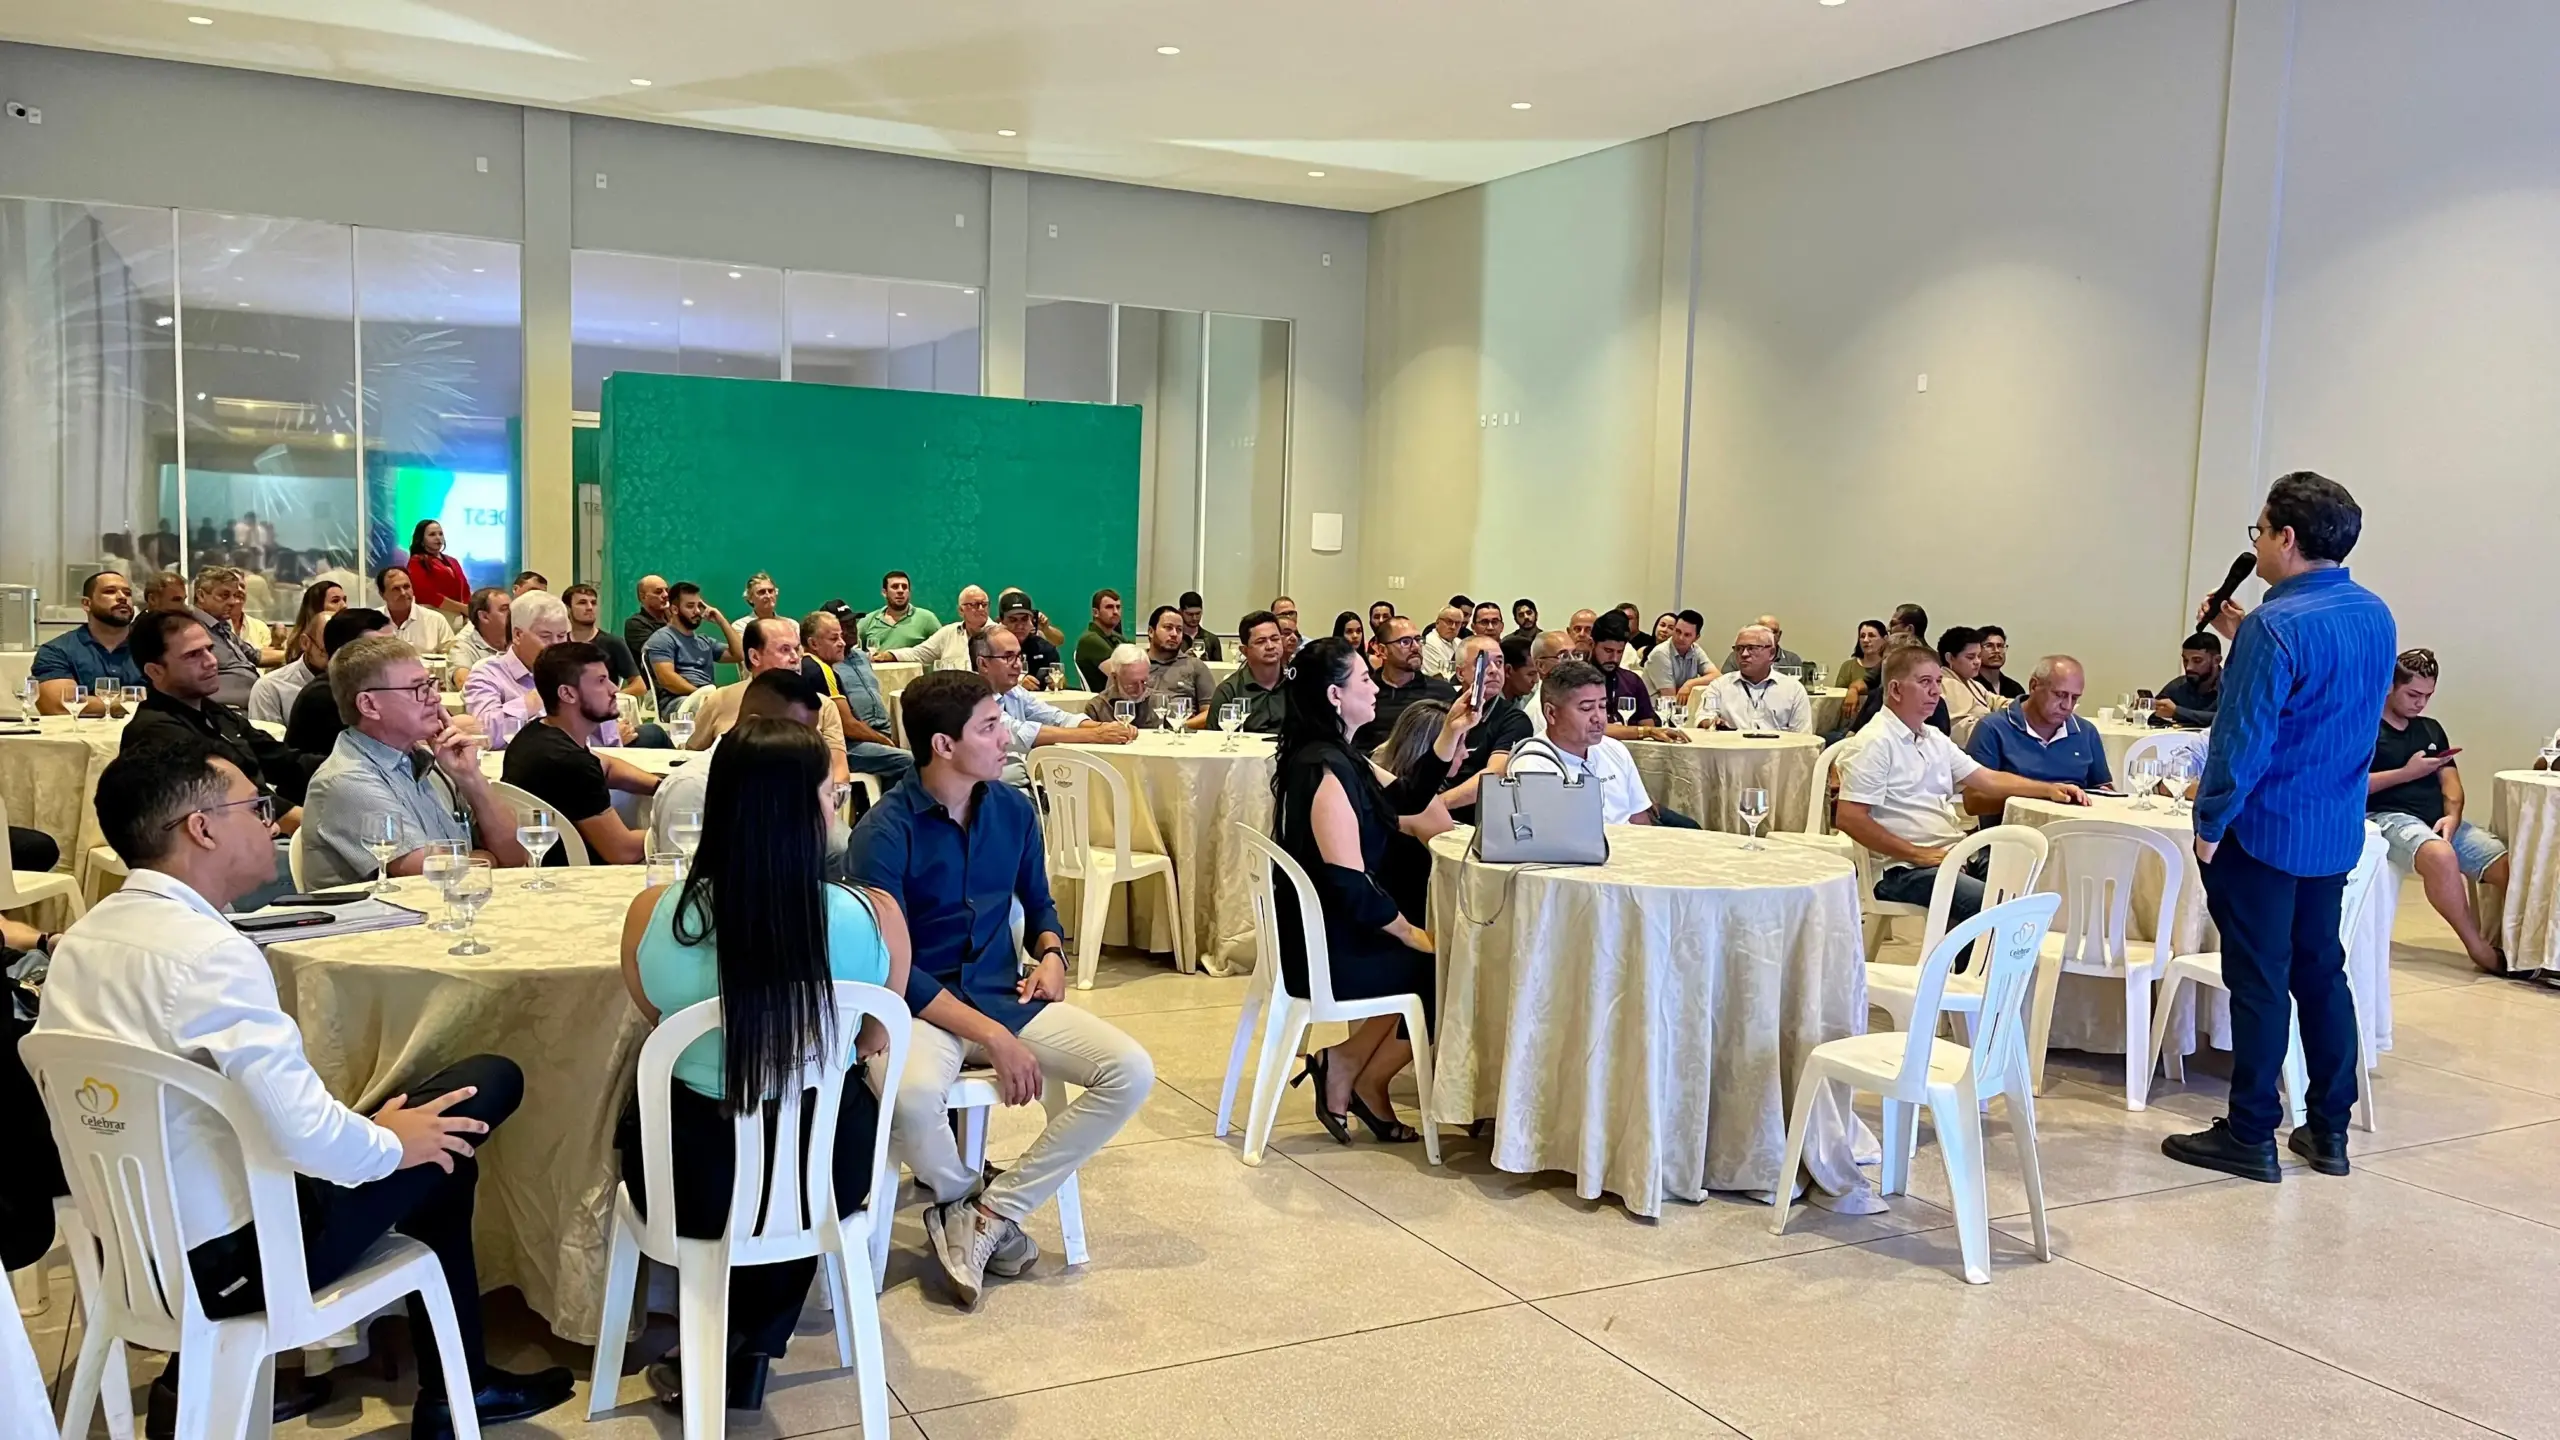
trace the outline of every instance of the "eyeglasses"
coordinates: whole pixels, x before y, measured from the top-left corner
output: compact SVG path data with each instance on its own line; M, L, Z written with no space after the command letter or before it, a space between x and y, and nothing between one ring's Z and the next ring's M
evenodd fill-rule
M1403 636L1383 641L1384 644L1401 647L1406 646L1418 646L1422 643L1419 636Z
M272 825L276 817L275 798L268 794L261 794L248 799L224 802L190 811L164 823L161 828L165 830L177 828L194 814L212 815L225 810L246 806L253 808L253 812L261 823Z
M2266 527L2254 523L2245 527L2248 539L2253 544L2259 541L2266 533Z
M437 703L439 691L435 681L428 677L408 686L389 685L364 687L357 693L401 692L410 694L423 703Z

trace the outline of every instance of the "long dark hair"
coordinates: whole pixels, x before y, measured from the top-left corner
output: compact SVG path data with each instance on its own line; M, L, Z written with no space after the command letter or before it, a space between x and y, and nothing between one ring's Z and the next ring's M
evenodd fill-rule
M1281 689L1287 698L1278 735L1272 785L1275 798L1284 798L1292 757L1313 747L1327 746L1350 753L1340 713L1327 689L1348 682L1354 665L1364 664L1357 650L1347 642L1327 635L1304 643L1283 673Z
M827 747L815 730L787 719L767 717L743 721L719 744L709 772L700 841L681 889L672 929L678 944L715 946L724 1033L724 1114L752 1112L834 1028L824 866L827 820L817 792L830 773Z
M435 518L420 519L413 527L409 548L413 557L424 553L424 539L428 525L441 524Z
M1361 628L1365 642L1366 636L1365 621L1360 613L1346 610L1337 614L1330 636L1337 640L1345 640L1345 630L1356 626Z
M293 638L297 651L307 654L319 654L325 663L325 652L321 646L321 631L326 622L322 618L327 593L332 590L344 591L343 584L334 580L324 580L308 584L302 594L293 630Z

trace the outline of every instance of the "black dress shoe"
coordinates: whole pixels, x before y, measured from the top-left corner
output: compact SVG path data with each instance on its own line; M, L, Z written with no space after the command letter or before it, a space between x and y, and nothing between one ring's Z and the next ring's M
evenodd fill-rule
M2349 1166L2346 1136L2342 1133L2317 1133L2306 1125L2294 1128L2288 1139L2288 1148L2306 1158L2313 1170L2324 1175L2343 1176L2349 1174Z
M279 1371L276 1376L271 1418L278 1424L300 1417L328 1402L335 1391L331 1376ZM177 1360L173 1358L147 1392L144 1431L146 1440L174 1440L177 1403Z
M523 1419L554 1408L569 1399L575 1389L573 1373L565 1367L554 1367L532 1374L517 1374L495 1369L488 1369L474 1395L474 1405L481 1427ZM455 1434L448 1398L440 1384L432 1393L422 1391L414 1407L411 1432L413 1440L447 1440Z
M2273 1139L2253 1144L2239 1139L2231 1132L2227 1119L2216 1119L2207 1131L2166 1136L2160 1144L2164 1154L2183 1163L2265 1183L2279 1183L2282 1177Z
M740 1351L729 1356L725 1408L734 1411L761 1411L770 1374L770 1357ZM678 1362L671 1357L646 1367L645 1378L662 1406L680 1413L682 1406L681 1374Z

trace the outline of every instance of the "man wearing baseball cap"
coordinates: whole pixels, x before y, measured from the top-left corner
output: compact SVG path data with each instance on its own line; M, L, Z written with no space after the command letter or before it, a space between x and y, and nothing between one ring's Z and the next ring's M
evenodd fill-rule
M1031 689L1055 688L1062 683L1061 658L1058 647L1041 633L1036 607L1027 592L1019 588L1008 588L1001 593L998 603L998 619L1020 640L1023 663L1021 687Z

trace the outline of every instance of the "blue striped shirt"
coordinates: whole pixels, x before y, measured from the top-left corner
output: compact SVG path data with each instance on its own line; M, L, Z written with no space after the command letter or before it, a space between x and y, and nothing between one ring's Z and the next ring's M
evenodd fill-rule
M2362 846L2368 770L2381 708L2394 675L2396 624L2382 599L2353 582L2344 566L2312 570L2279 583L2242 622L2234 639L2195 809L2195 834L2210 843L2234 837L2249 855L2279 871L2299 876L2339 875L2354 868Z

